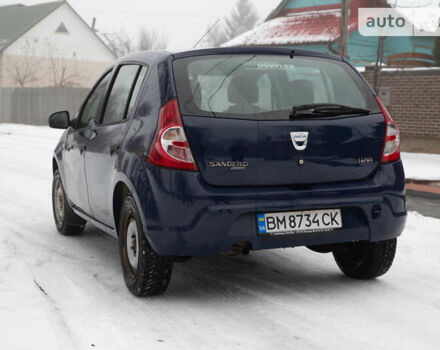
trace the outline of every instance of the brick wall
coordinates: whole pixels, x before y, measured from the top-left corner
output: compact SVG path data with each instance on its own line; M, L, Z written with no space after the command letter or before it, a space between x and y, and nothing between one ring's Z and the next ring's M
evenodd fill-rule
M429 137L436 137L440 138L440 69L435 68L431 69L416 69L382 70L378 92L381 88L389 93L390 102L386 105L393 119L398 123L402 136ZM364 73L366 79L373 85L374 75L372 68L368 67Z

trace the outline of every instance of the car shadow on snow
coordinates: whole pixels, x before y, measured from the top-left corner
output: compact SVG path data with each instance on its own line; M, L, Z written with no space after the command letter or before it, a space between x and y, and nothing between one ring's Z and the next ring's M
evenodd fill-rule
M206 257L195 257L185 263L174 263L173 273L169 288L160 299L192 300L202 302L214 299L219 303L223 298L226 303L231 299L237 299L258 297L262 295L279 296L287 295L291 296L312 295L316 297L325 296L331 293L349 289L352 293L365 292L365 288L375 288L384 284L380 279L372 281L360 281L347 278L340 272L333 259L331 254L319 254L302 247L297 248L260 251L253 251L247 256L228 257L220 254ZM125 289L122 273L119 264L119 256L117 240L88 225L83 236L75 245L82 246L88 253L94 257L95 263L113 270L112 273L120 274L120 278L114 278L111 283L121 283L111 287L116 290Z
M228 257L220 255L209 257L198 257L182 264L175 264L173 275L170 286L166 294L171 297L181 297L199 299L215 299L219 302L219 297L230 298L250 298L265 295L275 296L292 295L304 295L325 296L331 293L348 289L354 292L364 290L367 282L371 286L381 282L377 280L368 282L348 279L333 266L328 266L335 263L329 259L317 263L313 258L304 259L304 254L295 254L306 248L294 248L296 249L251 252L249 256ZM313 266L308 265L313 260ZM310 251L309 254L317 254Z

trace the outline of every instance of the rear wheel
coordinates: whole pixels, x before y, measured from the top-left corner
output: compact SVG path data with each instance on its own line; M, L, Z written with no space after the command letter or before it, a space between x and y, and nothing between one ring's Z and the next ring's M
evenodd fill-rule
M53 177L52 195L52 199L53 213L57 229L62 235L71 236L77 235L81 234L84 228L86 221L81 218L74 213L68 202L64 189L59 171L60 170L56 170Z
M121 261L125 282L130 292L136 296L140 297L163 294L169 285L173 264L171 260L157 254L153 250L145 236L137 207L132 197L129 194L125 199L120 215L119 236L119 242Z
M341 244L332 251L337 264L343 273L349 277L357 279L372 279L380 276L386 273L392 265L396 251L397 239L385 240L387 241L372 242L364 241Z

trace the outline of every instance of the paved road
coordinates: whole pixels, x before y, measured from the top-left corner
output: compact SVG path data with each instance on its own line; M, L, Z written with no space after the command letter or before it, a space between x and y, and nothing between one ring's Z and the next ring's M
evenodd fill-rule
M409 211L416 211L425 216L435 217L436 218L440 218L440 198L432 198L422 195L408 194L407 199L407 207Z

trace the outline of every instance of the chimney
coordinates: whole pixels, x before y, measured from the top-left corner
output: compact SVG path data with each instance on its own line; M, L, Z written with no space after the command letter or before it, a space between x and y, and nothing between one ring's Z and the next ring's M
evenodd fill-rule
M94 32L98 31L96 29L96 17L93 17L91 28Z

